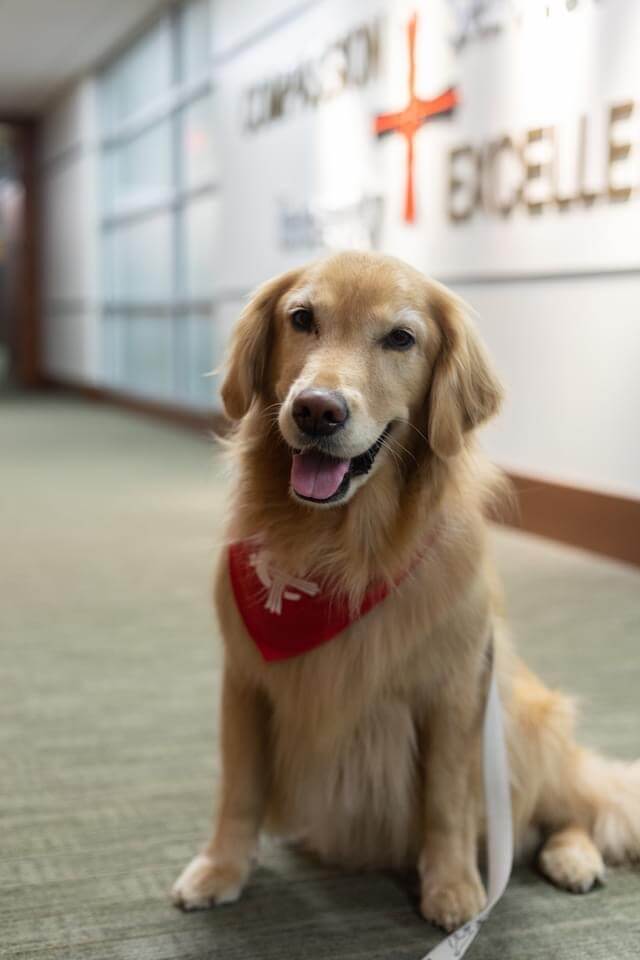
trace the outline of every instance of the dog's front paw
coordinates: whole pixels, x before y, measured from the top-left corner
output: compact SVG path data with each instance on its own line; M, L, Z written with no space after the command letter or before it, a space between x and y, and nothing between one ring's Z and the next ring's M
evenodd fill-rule
M246 882L249 870L248 865L219 861L207 854L198 854L187 866L178 878L171 891L171 897L174 904L184 910L195 910L237 901Z
M467 872L456 878L441 871L431 874L427 873L423 874L421 886L421 912L425 918L450 933L476 916L486 906L486 894L478 872Z

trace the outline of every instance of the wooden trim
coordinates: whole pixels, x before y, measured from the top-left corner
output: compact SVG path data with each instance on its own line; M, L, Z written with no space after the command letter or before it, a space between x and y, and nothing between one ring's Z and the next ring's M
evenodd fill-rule
M21 126L30 124L34 122L35 118L33 114L30 114L6 112L7 113L0 113L0 123L4 125L15 126Z
M10 128L17 159L17 181L23 189L15 215L14 228L9 240L11 284L7 306L8 316L7 324L10 347L10 376L23 386L36 386L39 380L40 277L38 247L39 238L38 215L37 137L38 125L36 120L7 118L6 123Z
M41 385L53 390L75 394L91 402L111 405L158 420L178 425L198 432L223 436L229 431L229 421L221 413L214 411L199 411L156 400L151 400L128 393L108 388L89 385L60 378L46 377Z
M37 147L38 126L34 123L23 125L21 132L22 178L24 187L23 228L23 248L22 333L21 337L18 375L23 385L34 386L40 381L40 280L39 257L39 211L38 188Z
M562 485L551 481L535 479L515 474L508 474L516 492L519 508L515 517L509 517L505 522L524 531L559 541L631 564L640 565L640 500Z

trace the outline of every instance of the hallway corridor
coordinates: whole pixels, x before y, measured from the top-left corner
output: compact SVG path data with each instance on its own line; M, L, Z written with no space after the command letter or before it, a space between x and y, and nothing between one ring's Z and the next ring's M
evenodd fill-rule
M347 876L314 864L275 845L266 844L261 865L241 902L217 911L185 915L172 908L166 894L177 873L207 834L217 762L214 747L219 654L210 604L210 577L223 517L226 468L210 439L56 394L0 397L0 632L3 636L0 705L0 957L13 960L276 960L285 955L291 960L418 960L441 936L420 919L405 885L390 875ZM582 738L621 757L633 758L640 744L640 660L640 571L500 528L494 536L498 564L505 579L509 613L520 649L546 679L578 694L583 702ZM473 960L631 960L638 955L640 873L612 869L605 888L580 898L557 892L523 865L473 949Z

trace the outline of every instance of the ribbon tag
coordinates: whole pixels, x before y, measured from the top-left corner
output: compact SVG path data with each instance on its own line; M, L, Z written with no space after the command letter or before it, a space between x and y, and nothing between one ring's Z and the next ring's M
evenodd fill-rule
M490 686L485 709L483 732L483 772L487 825L488 887L488 904L481 913L450 935L426 955L421 960L459 960L466 952L475 939L494 906L502 896L508 883L513 863L513 832L509 772L504 727L503 713L497 683L494 658Z

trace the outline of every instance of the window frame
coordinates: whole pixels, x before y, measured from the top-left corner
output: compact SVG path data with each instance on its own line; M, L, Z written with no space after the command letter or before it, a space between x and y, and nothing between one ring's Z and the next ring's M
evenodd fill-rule
M102 335L102 376L112 388L133 392L162 402L201 409L215 405L213 392L206 403L201 400L189 367L190 344L194 335L189 325L197 322L213 324L213 289L208 297L187 295L187 253L183 242L189 210L205 197L214 197L219 189L213 153L210 154L210 175L187 185L183 160L183 124L187 109L200 100L208 104L212 120L213 62L211 53L197 74L193 75L182 61L182 52L186 47L183 34L187 7L203 0L185 0L166 9L104 67L98 77L98 96L99 207L98 224L101 271L100 324ZM108 249L116 234L133 224L164 213L170 217L170 292L166 299L113 296L106 286ZM131 53L164 19L167 23L170 40L170 85L164 92L120 122L114 122L113 115L107 116L105 83L113 83L119 64L125 65ZM107 162L134 140L162 123L169 123L169 188L148 199L114 201L107 183ZM127 326L138 318L147 320L152 317L165 321L169 317L172 327L172 384L169 394L150 394L127 378ZM114 342L118 342L119 358L114 367L112 352ZM211 17L210 3L205 0L209 38ZM118 335L114 338L114 326L108 332L106 325L116 322ZM213 344L213 329L209 336Z

